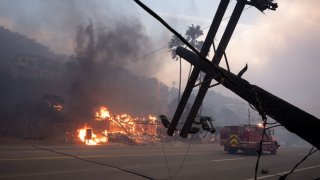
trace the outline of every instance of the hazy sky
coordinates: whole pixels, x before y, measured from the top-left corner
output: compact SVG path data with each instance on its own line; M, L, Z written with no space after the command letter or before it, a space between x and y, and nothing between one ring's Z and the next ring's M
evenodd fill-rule
M320 117L320 97L319 93L320 87L319 79L320 73L318 69L320 65L319 59L320 55L319 47L320 39L320 13L318 9L320 1L316 0L277 0L279 7L276 11L267 11L263 14L253 7L244 11L228 47L227 52L232 72L237 73L248 62L249 68L243 77L252 83L256 84L287 101L315 115ZM153 47L146 47L146 53L166 46L172 34L139 7L131 0L113 0L108 1L94 0L70 0L66 1L58 0L0 0L0 25L35 39L39 42L48 46L57 53L72 54L77 25L87 24L90 18L97 24L102 24L110 29L115 22L137 21L141 23L145 32L153 43ZM144 0L147 5L161 16L183 35L186 28L192 24L199 25L203 28L209 26L217 8L219 0ZM168 49L164 48L144 58L136 63L130 64L129 68L143 75L157 77L163 82L170 86L173 81L178 81L179 63L171 59ZM185 83L189 68L188 64L184 62L183 67L184 73L183 82ZM230 15L236 1L233 0L226 16ZM146 75L141 69L141 65L151 69ZM227 22L225 20L219 32L218 41ZM228 94L223 88L215 88L219 91ZM220 65L224 66L223 60Z

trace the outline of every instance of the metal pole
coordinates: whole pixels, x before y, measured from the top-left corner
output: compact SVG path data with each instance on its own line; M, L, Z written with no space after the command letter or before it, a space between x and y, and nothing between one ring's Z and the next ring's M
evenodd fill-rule
M184 109L187 103L192 91L195 84L198 76L201 70L197 67L195 67L192 72L188 81L184 92L183 93L176 110L169 127L167 133L170 136L172 136L178 124ZM200 52L204 57L206 57L210 49L211 45L213 42L214 38L221 23L223 17L230 1L231 0L221 0L216 13L209 30L207 36L205 40L202 48Z

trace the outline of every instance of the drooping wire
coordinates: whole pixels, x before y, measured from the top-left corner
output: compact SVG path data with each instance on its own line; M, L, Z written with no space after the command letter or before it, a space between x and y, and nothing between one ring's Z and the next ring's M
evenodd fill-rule
M259 143L258 155L255 167L255 175L254 179L256 180L257 178L257 174L259 165L262 152L262 148L264 139L264 137L266 130L266 125L267 119L262 120L264 121L263 124L263 128L262 137Z
M275 122L269 123L268 121L267 125L271 125L278 124L280 122Z
M175 172L172 172L170 169L169 164L167 159L167 155L164 148L164 145L162 137L161 130L160 131L160 135L162 150L164 157L164 158L168 172L169 173L169 177L165 178L161 179L163 178L159 179L162 180L172 179L180 172L184 165L187 158L188 157L190 148L193 141L193 136L194 138L193 134L190 140L188 145L187 150L181 163L180 164L180 165Z
M160 128L160 138L162 150L164 157L166 165L169 175L169 177L172 177L172 175L169 165L167 158L166 151L165 153L164 145L162 137L162 131Z
M252 89L251 89L254 94L258 108L257 110L261 117L263 121L263 130L261 139L259 143L259 146L258 155L255 167L255 180L257 179L258 169L262 152L262 148L264 139L264 137L266 133L267 118L265 113L262 107L262 104L259 98L257 93L253 87Z
M181 163L179 167L173 174L171 177L172 180L181 170L183 168L187 158L189 154L190 148L192 144L194 135L192 134L190 141L188 145L188 147L182 162Z
M146 179L154 180L156 178L154 178L149 175L142 174L141 172L138 172L122 168L117 166L104 163L91 160L87 159L72 155L57 151L50 149L39 147L35 145L32 145L32 147L36 148L36 149L48 151L58 154L59 154L70 157L84 161L92 163L109 167L116 169L132 174L142 177Z
M240 88L244 91L246 91L251 94L253 94L256 99L255 103L257 107L256 108L261 116L264 122L263 125L263 131L259 149L258 154L258 156L255 169L255 180L257 177L257 173L262 152L262 148L263 140L266 130L266 126L267 120L266 113L263 111L261 102L260 101L258 95L253 86L252 85L251 91L243 87L235 81L229 78L222 70L215 66L211 66L220 73L220 75L227 79L233 84ZM134 0L135 2L152 16L155 18L182 41L188 47L195 53L204 60L208 62L208 60L204 57L192 46L178 33L170 26L159 16L149 8L141 2L138 0ZM250 106L251 108L251 104L249 102Z
M263 120L263 131L258 153L258 156L255 169L255 179L257 179L257 173L262 152L262 148L264 136L266 134L266 130L267 120L265 111L262 109L262 105L259 99L258 95L253 87L253 85L251 91L245 88L240 85L235 81L232 80L227 76L218 68L214 66L213 66L221 75L230 80L230 84L231 83L237 86L243 90L246 91L251 94L252 92L256 99L256 108L253 108L249 102L249 106L258 111L261 116ZM172 28L160 17L150 9L138 0L133 0L151 15L159 21L168 29L175 35L184 43L195 53L204 60L209 61L204 57L193 47L178 33ZM296 168L299 164L295 166ZM317 151L312 152L313 153Z
M58 151L57 151L47 148L40 147L36 145L23 141L23 143L27 144L34 148L39 150L48 151L53 153L62 155L68 157L69 157L83 161L89 162L95 164L104 166L112 168L135 175L145 178L145 179L154 180L155 178L151 176L141 172L130 170L114 165L104 163L95 161L88 159L73 155L65 153ZM16 138L20 140L22 139L18 138Z
M285 180L289 175L293 173L296 168L310 156L314 153L318 151L318 149L314 150L315 147L313 146L310 150L308 154L304 157L293 167L291 171L279 177L279 180Z
M273 128L283 126L279 124L280 125L276 125L265 128L267 129L272 129Z

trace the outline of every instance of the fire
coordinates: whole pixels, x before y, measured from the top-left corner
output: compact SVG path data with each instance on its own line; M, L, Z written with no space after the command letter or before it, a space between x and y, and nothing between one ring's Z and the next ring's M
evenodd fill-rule
M57 105L53 105L53 108L57 111L61 111L63 108L63 106L59 104L55 104Z
M86 143L86 145L96 145L100 143L106 143L108 140L106 136L103 136L99 137L95 134L93 133L91 128L87 128L86 125L83 129L79 129L78 132L78 136L81 140L82 141Z
M120 142L133 143L137 144L145 142L155 142L159 140L157 137L157 120L156 116L150 114L145 118L141 118L137 117L133 118L130 114L125 114L115 115L111 114L106 106L101 106L94 116L96 121L92 121L90 126L85 124L84 128L78 130L78 135L82 142L84 142L88 145L96 145L108 142Z
M96 120L105 120L105 119L110 117L110 113L107 108L108 107L102 106L101 105L100 110L99 112L96 112L95 116Z
M150 121L151 120L153 123L156 122L157 119L156 116L154 116L150 114L148 117Z

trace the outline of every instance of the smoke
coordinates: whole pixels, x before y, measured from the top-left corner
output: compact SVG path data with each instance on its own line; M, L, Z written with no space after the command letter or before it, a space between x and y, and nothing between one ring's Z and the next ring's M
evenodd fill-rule
M238 35L233 38L229 45L230 63L233 72L238 72L247 62L249 66L249 71L243 75L245 79L266 89L276 95L300 108L302 108L318 117L319 102L316 100L320 98L318 91L320 87L318 83L315 83L319 77L318 68L320 64L318 60L319 54L320 26L319 22L320 14L317 9L318 1L300 1L296 0L292 1L285 0L280 2L277 11L273 12L268 12L267 16L259 16L250 26L239 31Z
M78 25L87 23L88 19L92 19L93 22L97 24L103 24L109 27L112 27L114 23L122 21L123 17L131 17L130 21L135 21L135 15L127 15L134 12L134 10L122 10L127 7L122 3L110 0L111 1L103 2L98 0L84 1L71 0L65 1L48 0L44 1L40 0L31 0L27 1L23 0L12 1L8 0L0 0L0 26L4 26L10 30L18 32L36 40L42 44L49 46L55 53L72 54L75 46L74 39L74 30Z
M66 73L63 78L64 84L63 88L66 93L67 108L69 112L85 118L92 114L93 108L100 105L105 105L110 106L110 110L120 112L127 110L135 113L154 112L155 101L158 91L162 85L156 79L139 77L131 73L128 69L134 64L134 68L132 70L135 74L149 76L154 74L158 67L159 61L156 57L149 56L136 63L135 59L154 49L152 42L146 34L146 31L140 22L136 7L133 2L105 1L92 0L90 1L84 1L70 0L61 2L54 0L40 1L42 0L32 0L28 1L22 0L12 1L4 0L0 0L0 25L31 38L44 45L50 47L54 52L66 54L71 57L66 66ZM154 60L158 64L152 64Z
M69 110L73 117L89 119L92 115L96 108L102 105L110 106L112 112L129 112L141 114L155 112L155 107L156 93L158 93L159 83L156 79L141 78L131 73L123 67L132 61L132 59L142 53L147 47L151 47L149 39L143 32L141 24L137 21L127 22L123 21L119 22L115 22L112 28L108 28L102 25L95 25L91 19L88 24L78 26L75 42L75 54L68 63L67 69L69 82L68 95L70 104ZM138 93L144 91L149 94ZM141 67L143 70L145 67Z

